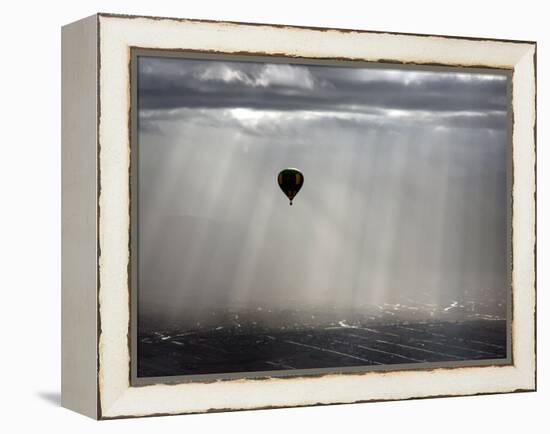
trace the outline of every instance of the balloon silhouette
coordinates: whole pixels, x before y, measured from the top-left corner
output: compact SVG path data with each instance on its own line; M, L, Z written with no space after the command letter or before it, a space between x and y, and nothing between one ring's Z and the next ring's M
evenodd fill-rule
M302 187L304 181L304 177L302 173L297 169L293 168L288 168L281 171L278 175L278 183L281 189L289 199L291 205L294 198Z

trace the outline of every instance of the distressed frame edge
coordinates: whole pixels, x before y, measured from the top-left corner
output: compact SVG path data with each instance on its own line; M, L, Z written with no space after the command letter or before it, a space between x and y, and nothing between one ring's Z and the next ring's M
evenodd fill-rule
M419 394L415 396L397 398L381 399L370 399L354 401L336 402L323 402L304 404L287 404L270 406L250 407L214 408L201 411L187 411L183 410L178 412L156 413L152 415L169 414L173 414L194 413L208 411L218 411L239 410L255 408L266 408L292 406L302 406L332 404L351 402L367 402L397 399L401 400L406 399L419 399L438 396L459 396L483 394L504 393L508 393L518 391L532 391L536 390L536 341L534 341L534 375L533 384L529 379L525 379L525 383L514 389L494 392L470 393L462 394L464 393L444 395L432 395L428 394L423 396ZM148 413L129 414L117 413L116 404L105 410L102 418L106 419L110 418L131 417L151 415ZM536 65L536 43L527 43L524 52L525 57L533 57L533 65ZM533 141L532 146L534 153L535 166L533 170L536 168L536 106L533 106ZM536 67L534 67L532 76L528 77L533 85L534 96L536 99ZM291 27L295 30L304 29L308 28L293 26L281 26L284 28ZM533 256L536 252L536 236L534 237ZM436 35L422 35L418 38L433 37ZM536 308L532 314L536 322ZM110 15L100 14L101 17L113 17ZM533 191L536 195L536 178ZM101 390L101 382L99 381L98 386L100 392ZM102 349L98 345L98 356ZM514 144L517 144L516 138L514 132ZM360 31L363 33L372 33L374 32ZM460 38L449 37L449 39L458 39ZM515 44L519 41L509 41ZM533 204L536 206L536 196ZM536 281L533 290L536 291ZM240 23L234 23L237 27ZM495 40L500 43L503 40ZM536 231L536 219L534 225ZM194 21L192 20L180 20L183 21ZM254 26L254 24L245 24L247 25ZM224 22L213 22L216 24ZM514 67L521 62L518 61ZM147 19L154 19L147 16ZM123 19L128 19L125 15ZM138 17L129 17L132 18L140 18ZM535 213L534 219L537 218ZM514 76L514 84L516 77ZM479 39L483 41L486 39Z
M61 406L95 419L100 419L97 345L99 332L98 323L99 314L97 298L98 290L97 249L97 212L98 162L97 158L99 101L98 78L97 72L99 49L97 42L99 17L95 14L61 27L61 67L62 71L61 86L61 144L62 174L61 178L62 208L61 309Z
M96 16L104 18L140 19L163 20L179 22L202 23L259 27L269 27L281 29L287 29L310 30L324 32L359 33L382 34L401 36L426 37L431 37L453 39L475 41L480 41L499 42L521 44L536 44L535 40L524 40L504 39L489 37L482 37L464 36L406 32L357 29L333 27L281 24L261 22L253 22L191 18L183 18L163 16L138 15L103 12L98 12Z

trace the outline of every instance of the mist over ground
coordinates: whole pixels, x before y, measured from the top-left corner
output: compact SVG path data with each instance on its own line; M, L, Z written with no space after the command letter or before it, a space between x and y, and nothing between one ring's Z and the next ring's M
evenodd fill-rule
M212 320L212 311L254 312L258 322L270 316L265 312L328 312L333 316L371 314L375 308L405 317L416 309L416 318L442 316L454 312L453 318L479 313L504 314L508 287L507 214L507 79L503 74L442 72L371 68L348 68L146 57L140 57L138 72L139 124L139 318ZM287 167L298 167L304 175L304 185L291 206L277 184L277 173Z

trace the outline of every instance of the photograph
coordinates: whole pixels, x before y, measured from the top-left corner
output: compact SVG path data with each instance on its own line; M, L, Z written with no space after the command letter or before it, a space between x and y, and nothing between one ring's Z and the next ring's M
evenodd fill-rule
M512 255L511 228L512 193L511 74L510 69L399 65L386 63L207 54L133 48L131 66L131 290L132 382L143 384L211 379L315 375L331 373L466 366L511 364Z
M550 254L550 204L549 135L544 120L550 118L550 28L543 1L527 0L508 8L498 1L466 1L447 5L435 0L313 3L281 0L271 3L248 0L183 2L132 0L82 0L61 5L25 0L3 3L2 132L2 263L1 364L4 410L0 422L0 433L137 434L347 434L348 429L386 434L549 434L550 375L539 374L550 362L550 319L550 268L544 265Z
M537 320L541 319L537 296L537 40L516 32L485 35L481 25L468 36L435 28L407 32L407 26L332 25L328 22L246 20L236 14L231 20L162 14L152 15L103 12L68 21L61 29L61 407L97 420L193 415L203 431L200 414L286 408L311 407L335 421L349 421L346 408L369 403L358 418L369 419L383 408L411 409L396 430L408 430L414 420L435 420L433 407L420 414L415 406L432 398L470 397L462 403L454 398L433 426L445 426L459 414L490 431L495 423L481 399L499 414L513 412L519 399L534 412L524 392L537 392ZM393 416L387 414L371 427L384 429ZM301 430L291 422L278 431ZM273 426L258 419L249 426ZM461 433L469 427L452 424Z

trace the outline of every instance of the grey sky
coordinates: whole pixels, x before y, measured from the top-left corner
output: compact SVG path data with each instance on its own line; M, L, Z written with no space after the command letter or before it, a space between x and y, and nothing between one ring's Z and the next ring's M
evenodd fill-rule
M507 81L504 75L363 68L352 68L140 57L138 74L140 173L140 310L175 315L189 309L208 309L227 306L250 308L265 306L321 309L346 308L409 299L445 306L454 300L480 299L505 300L507 265L506 240ZM279 170L296 166L304 173L305 183L291 208L275 181Z

